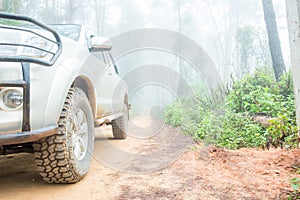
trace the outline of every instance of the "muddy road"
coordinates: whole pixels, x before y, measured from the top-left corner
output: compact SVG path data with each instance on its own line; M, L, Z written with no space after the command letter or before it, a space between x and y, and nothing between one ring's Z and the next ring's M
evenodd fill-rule
M266 151L255 149L245 149L230 151L208 146L204 147L193 143L191 138L178 133L176 129L160 123L153 124L147 119L134 119L130 125L130 136L125 140L113 140L110 127L105 127L96 130L96 142L94 155L89 173L82 181L76 184L62 185L49 184L42 181L37 171L32 154L19 154L0 157L0 199L10 200L21 199L53 200L80 199L98 200L107 199L146 199L223 199L284 199L292 191L288 180L299 175L295 169L300 166L300 153L298 149L288 151L277 149Z
M156 122L153 126L150 119L133 119L130 125L129 137L125 140L116 140L112 139L111 127L108 126L96 129L95 149L91 167L87 176L80 182L76 184L64 185L62 184L58 185L45 183L40 177L37 171L32 154L17 154L4 156L0 156L0 199L28 199L50 199L112 199L121 198L123 193L136 187L142 191L150 194L152 189L159 188L163 181L159 176L161 170L165 168L178 159L192 144L192 139L188 136L178 134L177 130L160 122Z

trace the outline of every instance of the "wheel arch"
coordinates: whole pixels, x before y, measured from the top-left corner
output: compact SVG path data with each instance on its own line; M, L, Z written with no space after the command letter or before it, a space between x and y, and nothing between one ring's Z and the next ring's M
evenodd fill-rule
M77 87L83 90L87 96L91 107L94 119L95 119L96 115L96 98L95 91L94 87L92 83L87 77L83 76L79 76L77 77L76 77L72 84L72 87Z
M43 121L41 126L46 126L50 124L56 124L59 118L66 98L69 90L72 87L78 87L85 92L87 96L92 109L93 115L94 120L95 118L94 114L95 112L96 103L95 92L94 87L90 79L86 76L80 75L78 69L71 72L63 68L61 68L55 75L48 93L46 107Z

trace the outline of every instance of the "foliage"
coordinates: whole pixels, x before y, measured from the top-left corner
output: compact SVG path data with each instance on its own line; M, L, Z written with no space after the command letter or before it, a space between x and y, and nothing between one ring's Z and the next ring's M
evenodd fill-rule
M289 181L291 185L292 189L293 187L293 192L291 193L290 194L288 198L288 200L299 199L300 199L300 189L299 191L300 185L300 178L294 178Z
M270 75L270 69L266 67L263 68L259 69L252 75L249 75L234 85L232 92L228 96L226 100L227 106L234 111L238 113L248 113L252 115L257 114L262 114L273 117L279 116L282 113L286 113L287 117L294 119L295 117L295 110L293 88L292 81L290 73L284 74L281 79L277 84L274 77Z
M239 81L235 82L232 89L226 97L222 98L222 91L214 91L210 97L204 96L199 94L183 98L170 105L166 110L166 122L180 128L185 132L193 135L195 139L202 140L207 143L231 149L235 149L245 147L263 147L266 145L281 146L285 143L288 147L296 147L297 130L295 116L295 109L292 79L290 73L284 74L278 84L270 71L273 69L266 67L256 70L254 74L249 74ZM267 129L252 119L257 115L264 115L273 118L269 121L270 125Z
M238 29L236 34L235 39L237 43L238 48L240 52L241 62L242 67L244 71L249 69L248 64L248 59L253 52L250 51L253 51L254 41L254 36L255 36L254 32L255 32L254 28L250 27L251 26L247 26L239 29Z
M263 129L256 123L252 121L251 117L247 116L242 115L244 114L238 113L234 113L230 112L225 116L224 120L224 124L222 128L222 131L219 138L217 142L219 146L222 146L231 149L235 149L245 147L254 147L261 146L265 143L265 139L263 135Z
M270 120L269 120L271 124L272 125L267 128L268 142L274 146L279 146L283 147L283 143L285 142L292 146L292 147L296 147L297 146L296 142L296 138L297 128L295 124L295 121L291 120L285 115L279 115L279 116Z
M1 4L2 2L2 5L0 5L0 10L1 12L14 13L19 13L19 10L21 5L20 0L13 0L15 1L7 0L2 0L4 1L0 1ZM0 19L0 24L7 25L18 25L18 22L14 21L16 20Z
M272 64L271 58L266 31L260 29L252 26L242 26L235 31L234 37L236 54L235 55L236 59L235 70L234 75L239 78L240 78L249 73L254 71L255 67L252 67L259 65Z
M20 0L13 0L15 1L7 0L3 0L2 3L2 5L0 7L1 8L0 11L11 13L19 13L20 8L21 4ZM1 0L0 2L1 3Z
M195 135L195 138L204 140L207 143L214 144L217 146L225 147L231 149L236 149L244 147L255 147L263 145L265 143L265 139L263 135L263 129L257 123L253 122L249 116L245 116L239 113L234 113L230 111L226 111L225 115L220 115L220 113L208 113L201 122Z
M0 24L3 25L17 26L21 24L20 22L13 20L4 19L0 19Z
M180 101L176 102L174 102L171 106L166 109L166 115L165 113L166 119L166 123L171 124L175 127L178 127L182 125L183 124L182 120L183 114L183 109L182 105Z

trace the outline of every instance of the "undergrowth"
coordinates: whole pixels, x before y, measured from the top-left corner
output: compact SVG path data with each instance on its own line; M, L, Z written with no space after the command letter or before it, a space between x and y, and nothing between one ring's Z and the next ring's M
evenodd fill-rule
M270 68L266 67L254 71L256 72L248 75L240 80L235 82L225 96L223 90L214 91L209 97L198 94L188 97L182 97L166 108L165 117L165 122L176 127L180 127L185 133L192 134L196 140L202 140L206 143L230 149L236 149L246 147L269 147L269 145L278 146L283 146L291 148L296 146L297 131L293 87L292 78L290 73L284 74L279 82L276 82L272 72ZM257 115L269 117L269 127L265 128L253 119Z

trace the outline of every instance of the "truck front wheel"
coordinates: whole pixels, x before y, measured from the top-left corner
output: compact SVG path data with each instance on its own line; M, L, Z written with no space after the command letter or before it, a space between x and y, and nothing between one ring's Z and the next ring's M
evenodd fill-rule
M94 137L93 114L87 97L83 90L79 88L71 88L69 91L66 99L58 122L59 130L57 134L44 138L33 145L35 161L38 167L38 170L43 179L47 182L52 183L74 183L80 181L86 174L89 168L94 147Z

